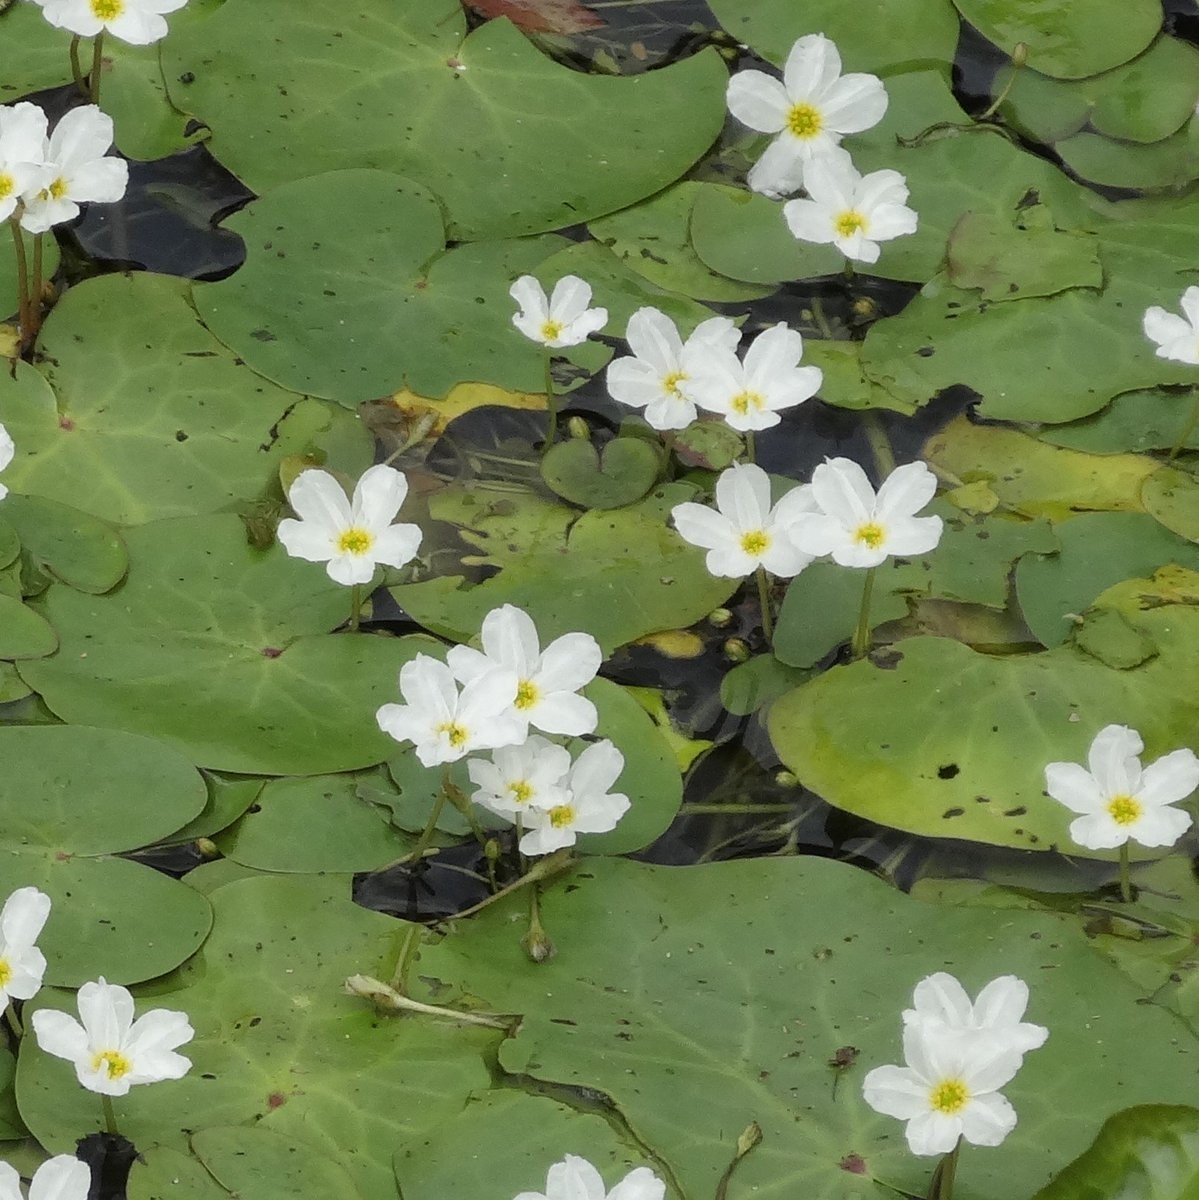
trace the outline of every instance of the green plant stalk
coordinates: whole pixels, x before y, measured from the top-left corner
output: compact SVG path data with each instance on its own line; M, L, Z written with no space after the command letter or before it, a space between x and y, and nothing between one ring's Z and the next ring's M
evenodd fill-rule
M722 1175L716 1187L714 1200L726 1200L729 1185L733 1174L738 1165L762 1140L762 1130L756 1121L750 1124L742 1133L738 1139L734 1155Z
M764 567L759 565L755 572L757 588L761 611L762 627L767 640L772 643L774 630L774 622L771 608L769 582L768 576Z
M544 371L547 411L547 434L542 450L543 456L554 443L557 435L558 417L558 411L552 375L551 356L550 348L546 347L544 354Z
M81 95L85 97L89 97L89 88L84 78L79 56L80 35L74 35L70 43L69 52L73 81Z
M870 640L870 627L869 620L871 599L876 568L872 567L866 571L861 604L858 620L852 643L852 655L856 660L865 656L869 648Z
M16 1044L23 1036L23 1029L19 1018L16 1013L15 1004L10 1000L4 1009L4 1015L15 1039L14 1044L14 1052L15 1054Z
M1018 43L1014 49L1012 58L1013 70L1006 84L987 109L976 119L980 122L988 121L995 115L1000 107L1007 98L1022 68L1027 63L1027 46L1023 43Z
M472 916L500 900L523 888L559 873L571 867L575 861L569 850L564 849L540 859L522 877L471 907L454 914L452 920Z
M354 975L345 979L344 988L347 993L368 998L380 1009L418 1013L433 1016L442 1017L467 1024L510 1031L518 1018L494 1014L470 1013L446 1007L426 1004L412 999L374 978L363 975Z
M32 282L30 293L32 309L32 315L37 326L40 330L43 301L43 249L44 233L38 233L34 236L33 249Z
M485 848L489 839L487 833L482 827L475 814L472 801L453 783L448 766L443 773L442 788L444 793L471 828L472 833L481 846Z
M104 33L102 29L93 40L93 52L91 73L89 79L89 88L90 100L92 104L99 105L101 82L100 78L102 69L102 52Z
M18 319L22 344L30 340L32 323L30 315L28 266L23 237L19 222L20 205L17 211L8 219L14 241L19 303L19 314Z
M114 1136L121 1136L117 1123L114 1107L110 1096L102 1094L100 1098L105 1132Z
M961 1144L960 1136L953 1149L942 1158L935 1169L928 1195L928 1200L951 1200L952 1196Z
M1199 421L1199 387L1193 387L1192 391L1194 396L1194 402L1191 413L1178 438L1168 453L1166 462L1172 462L1181 451L1190 435Z
M349 630L356 633L359 629L362 600L362 584L352 584L350 592L350 609Z
M522 940L522 945L528 958L535 963L544 962L555 955L556 949L552 940L545 931L540 918L538 885L535 881L529 891L529 913L528 928L525 936Z
M1133 896L1131 882L1129 842L1125 841L1119 848L1119 883L1122 901L1127 904L1132 902Z
M863 415L863 430L871 450L879 475L884 478L895 470L896 464L890 441L879 415L872 410L867 410Z

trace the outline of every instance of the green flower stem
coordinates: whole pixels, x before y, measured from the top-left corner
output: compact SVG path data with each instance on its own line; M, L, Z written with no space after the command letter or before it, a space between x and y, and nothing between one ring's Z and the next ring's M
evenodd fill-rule
M548 421L546 438L542 450L543 456L554 443L557 435L558 413L551 368L551 350L547 347L544 353L544 372Z
M754 430L749 430L744 434L745 442L745 462L752 464L756 463L756 444Z
M761 611L762 627L768 641L772 643L774 630L774 622L771 607L769 581L765 568L759 565L755 573Z
M1191 413L1181 433L1167 456L1167 462L1172 462L1181 451L1190 435L1199 421L1199 387L1193 388L1194 402Z
M951 1200L952 1196L961 1144L961 1138L959 1138L953 1149L942 1158L935 1169L928 1194L928 1200Z
M896 464L892 447L884 426L878 413L868 409L863 415L863 429L880 475L885 478L895 470Z
M471 907L454 914L452 920L472 916L500 900L529 885L551 877L568 869L574 865L575 860L569 849L563 849L538 860L525 874L515 881Z
M739 1164L755 1147L761 1143L763 1135L760 1127L755 1120L744 1130L738 1139L734 1154L718 1182L715 1192L715 1200L726 1200L729 1185L735 1170Z
M105 1130L110 1135L119 1136L120 1132L117 1123L114 1107L110 1096L101 1094L101 1101L102 1112Z
M436 827L448 798L444 788L438 792L426 823L419 836L416 844L411 851L387 866L395 866L420 860L429 846L435 833Z
M866 571L861 604L857 625L852 644L852 655L854 659L859 659L865 656L869 648L870 640L870 627L869 620L871 599L876 568L871 567Z
M32 280L30 295L32 310L32 316L37 327L40 328L43 303L43 249L44 233L39 233L34 236L33 249Z
M345 980L344 987L347 993L368 998L380 1009L386 1010L417 1013L446 1018L462 1023L510 1031L519 1017L496 1014L470 1013L446 1007L427 1004L411 999L378 980L364 975L352 975Z
M1131 903L1133 899L1130 869L1130 857L1129 844L1127 840L1119 847L1119 882L1122 902Z
M485 850L489 839L487 832L483 829L476 816L472 801L454 784L448 766L443 773L442 786L443 792L468 824L477 841Z
M1027 63L1028 49L1026 44L1022 42L1015 46L1011 59L1013 70L1001 92L996 96L991 104L977 119L980 122L988 121L995 115L1008 96L1022 68Z
M79 54L80 36L75 34L70 41L69 54L73 80L80 94L85 97L89 96L89 89L83 75Z
M15 1004L10 1000L4 1011L4 1016L12 1032L14 1039L14 1054L15 1052L16 1044L23 1036L23 1029L19 1018L16 1013Z
M535 963L545 962L556 954L556 948L542 925L540 917L538 883L534 882L529 892L529 920L527 932L522 941L522 945L528 958Z
M412 960L419 945L424 928L418 924L413 923L408 926L397 959L390 986L395 991L401 995L407 995L407 975Z
M30 331L32 323L30 315L28 266L26 252L18 215L21 210L19 205L17 211L8 219L14 242L19 302L19 324L22 346L32 339Z
M817 326L825 340L835 340L835 336L825 313L822 298L815 295L812 299L812 312Z
M349 630L353 632L359 631L362 600L362 585L354 583L351 587Z
M852 285L855 279L855 270L852 259L846 258L844 269L844 275L848 284Z
M102 29L93 40L93 53L91 73L89 78L91 103L98 105L100 97L102 62L102 52L104 33Z

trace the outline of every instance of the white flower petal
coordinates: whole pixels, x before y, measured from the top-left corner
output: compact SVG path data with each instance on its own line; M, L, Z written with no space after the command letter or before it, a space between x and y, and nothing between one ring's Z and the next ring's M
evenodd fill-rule
M715 499L719 511L729 519L734 529L740 534L761 529L766 525L771 507L771 489L769 477L763 469L754 464L735 464L719 474L715 488Z
M7 951L22 951L34 945L44 926L51 910L51 898L34 886L17 888L6 900L0 912L0 942Z
M956 978L945 972L938 972L921 980L915 987L913 997L914 1009L904 1013L905 1023L910 1015L915 1019L934 1020L953 1026L969 1027L973 1019L973 1006L965 990Z
M822 97L820 106L825 125L840 134L858 133L871 128L879 122L885 114L888 106L887 92L881 81L871 74L852 73L840 78L829 86Z
M784 134L770 143L748 173L746 183L751 190L773 199L779 199L794 193L804 186L805 168L808 158L803 143Z
M785 62L783 78L787 93L792 101L808 100L819 97L821 101L840 75L842 66L840 54L834 42L823 34L816 33L801 37L793 45Z
M56 1057L70 1061L75 1061L87 1055L89 1048L87 1032L79 1022L66 1013L51 1009L39 1009L31 1018L38 1046L44 1051Z
M606 1200L665 1200L665 1183L660 1179L647 1167L639 1167L632 1170L611 1189Z
M816 244L831 244L837 236L830 219L829 212L825 207L810 199L789 200L784 206L783 213L785 221L794 238Z
M1158 759L1143 770L1135 798L1143 805L1151 807L1173 804L1188 797L1199 785L1199 759L1188 747L1170 753Z
M683 344L674 321L654 307L642 307L634 312L626 327L626 340L635 356L655 370L660 378L678 369Z
M591 301L592 289L590 285L578 276L568 275L558 280L554 287L549 300L549 317L568 325L582 317Z
M1113 724L1105 727L1095 736L1088 753L1088 765L1092 774L1107 797L1132 794L1136 789L1140 774L1140 766L1137 757L1143 750L1143 741L1137 732L1128 727Z
M869 1106L877 1112L903 1120L908 1120L928 1110L928 1086L910 1068L893 1065L888 1065L875 1068L868 1072L863 1080L863 1096Z
M932 500L937 488L937 478L924 462L917 461L896 467L879 488L874 513L883 522L913 516Z
M969 1143L982 1146L998 1146L1017 1125L1016 1112L1006 1098L996 1092L973 1097L961 1113L962 1136Z
M925 1111L908 1121L905 1132L910 1150L916 1155L925 1156L946 1154L954 1148L962 1132L961 1118L948 1116L936 1111Z
M672 510L672 519L678 533L690 544L709 550L720 552L732 549L738 543L738 535L731 522L726 516L702 505L692 502L686 502L675 506Z
M330 473L318 469L309 469L300 473L293 482L288 492L288 502L299 518L334 539L351 524L351 511L350 504L341 486Z
M913 557L928 553L938 545L943 532L943 521L938 515L924 518L907 518L885 527L886 535L883 545L886 554L901 557Z
M778 80L760 71L747 70L735 73L730 79L726 94L727 106L734 117L749 128L765 133L777 133L784 129L791 104L784 85Z
M1107 797L1093 776L1082 765L1074 763L1056 762L1045 765L1046 790L1052 798L1063 804L1074 813L1088 814L1098 811L1103 805Z
M355 486L351 504L352 520L355 525L361 525L377 535L392 523L403 503L408 491L408 483L402 472L384 464L377 464L365 471Z
M1080 816L1069 825L1069 835L1075 843L1089 849L1113 849L1126 843L1131 838L1131 826L1118 824L1106 811L1101 811Z
M519 306L518 316L523 316L540 326L549 316L549 305L546 294L539 281L533 275L524 275L515 280L509 289L509 293Z
M527 613L511 604L505 604L491 611L482 619L481 638L485 654L494 663L510 669L521 679L529 678L535 670L540 654L540 648L535 623Z
M87 1200L92 1180L89 1166L72 1155L62 1154L48 1159L38 1167L32 1179L29 1190L29 1200ZM0 1187L0 1200L3 1200L4 1192Z

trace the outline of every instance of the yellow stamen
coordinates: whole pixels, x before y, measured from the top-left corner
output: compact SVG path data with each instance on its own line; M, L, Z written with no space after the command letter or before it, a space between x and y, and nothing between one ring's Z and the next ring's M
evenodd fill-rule
M15 190L15 181L11 175L6 173L0 172L0 199L5 199L11 196Z
M549 342L559 338L564 327L562 322L548 318L542 325L541 330L541 336L543 340Z
M0 958L0 988L4 987L10 982L13 972L8 960L4 958Z
M572 825L575 818L575 811L571 805L566 804L552 807L548 813L551 826L557 829L568 828Z
M520 680L513 706L523 711L536 705L539 699L539 690L535 684L528 680Z
M872 522L860 525L853 535L854 541L865 545L871 549L878 549L882 544L885 538L885 531L880 525Z
M527 804L533 795L534 791L533 787L525 780L519 780L508 785L508 789L515 803L522 805Z
M1130 825L1139 820L1143 813L1143 806L1134 797L1124 794L1113 796L1107 805L1107 810L1115 822L1119 825Z
M49 196L56 200L60 200L66 195L68 188L67 181L61 177L57 177L49 186L48 190Z
M662 379L662 384L663 390L675 398L682 399L682 394L678 385L680 381L686 378L686 374L681 371L675 371L670 373Z
M931 1109L946 1115L953 1115L965 1107L971 1096L965 1083L958 1079L948 1079L937 1084L930 1093L929 1100Z
M756 392L745 391L734 396L730 402L730 409L739 415L745 416L751 407L760 412L765 405L762 396Z
M92 1055L91 1066L93 1071L99 1071L103 1070L109 1080L117 1080L121 1078L132 1070L132 1062L117 1050L107 1050L97 1052Z
M339 551L354 555L361 555L369 552L374 542L374 537L369 531L359 527L351 527L340 534L337 541Z
M112 21L121 15L125 8L124 0L90 0L90 6L96 18L103 21Z
M823 124L823 119L818 109L807 103L801 102L796 104L789 110L786 120L787 129L794 137L806 140L813 138L821 132Z
M866 233L868 222L863 214L854 210L848 210L839 214L834 220L834 228L839 236L847 238L858 232Z
M457 722L447 722L437 726L436 732L445 734L451 746L456 749L461 748L469 736L466 728Z
M753 556L760 556L767 550L771 542L769 535L762 529L746 532L742 537L740 542L741 548L746 554Z

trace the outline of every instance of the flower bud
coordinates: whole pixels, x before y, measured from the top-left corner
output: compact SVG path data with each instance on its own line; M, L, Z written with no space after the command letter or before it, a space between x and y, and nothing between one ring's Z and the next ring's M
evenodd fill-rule
M538 924L529 930L520 943L530 961L540 963L547 961L556 954L556 947L552 940Z
M577 415L572 415L567 422L567 429L570 437L578 439L589 439L591 435L590 428L585 420L581 417Z
M717 628L722 628L727 626L733 619L733 613L727 608L722 607L714 610L708 615L707 619L710 624Z
M725 641L723 648L724 654L729 661L740 664L746 662L751 656L751 652L746 642L740 638L730 638Z

